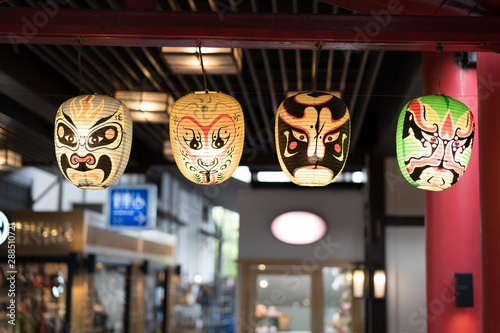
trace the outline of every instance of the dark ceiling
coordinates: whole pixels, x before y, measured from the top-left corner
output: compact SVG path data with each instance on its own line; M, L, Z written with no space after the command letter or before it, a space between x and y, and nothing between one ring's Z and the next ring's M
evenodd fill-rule
M55 167L56 163L53 140L53 123L58 106L67 99L79 94L80 78L79 74L78 49L77 45L33 44L0 44L0 144L21 152L25 166ZM317 89L340 91L350 111L352 120L351 148L346 168L357 169L362 166L366 154L389 156L395 155L394 135L397 115L407 100L421 93L420 69L421 59L419 52L381 50L341 50L327 49L320 52ZM208 88L228 93L239 101L244 111L246 127L245 145L241 165L248 165L254 170L279 169L274 140L274 114L287 92L309 90L312 86L312 75L316 50L280 49L243 49L243 68L239 75L208 75ZM85 44L82 49L82 92L114 95L115 90L161 91L173 94L176 99L190 92L204 89L202 77L197 75L177 75L170 73L156 47L94 46ZM155 11L214 12L295 13L343 15L373 15L388 7L385 1L305 0L159 0L154 3ZM168 138L168 124L134 123L134 138L130 160L126 172L143 172L153 166L166 166L173 165L163 155L163 144ZM492 15L500 10L500 5L493 1L443 0L405 0L397 3L402 15ZM124 10L128 3L140 3L136 1L109 0L105 1L80 0L76 1L57 1L56 8L115 10ZM55 1L10 0L0 4L0 15L10 12L1 10L13 7L54 7Z

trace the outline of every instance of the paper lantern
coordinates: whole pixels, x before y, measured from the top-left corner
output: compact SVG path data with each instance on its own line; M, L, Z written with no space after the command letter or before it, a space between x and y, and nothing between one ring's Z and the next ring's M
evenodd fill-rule
M397 155L399 166L404 176L410 184L424 190L441 191L457 183L464 173L468 164L472 149L474 134L474 121L473 114L466 105L450 97L442 95L427 95L409 101L402 110L398 120L396 144L397 144Z
M323 186L332 182L340 173L345 165L348 153L350 140L350 118L348 108L342 100L328 93L322 92L301 93L287 98L281 103L278 109L275 126L275 136L278 158L282 169L289 179L296 184L304 186Z
M244 141L244 121L243 112L239 103L232 97L223 93L204 91L189 93L175 102L170 116L170 140L176 164L184 176L191 181L198 184L218 184L229 178L238 165L241 157Z
M82 189L103 189L115 183L122 174L128 162L132 140L132 120L128 109L120 100L104 95L81 95L65 101L58 109L55 121L55 150L58 163L61 171L68 181Z

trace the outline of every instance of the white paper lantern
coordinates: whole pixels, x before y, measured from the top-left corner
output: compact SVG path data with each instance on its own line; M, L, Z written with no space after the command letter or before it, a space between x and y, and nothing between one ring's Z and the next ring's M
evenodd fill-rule
M65 101L58 109L55 121L55 150L58 164L65 178L76 186L83 189L104 189L117 181L124 171L129 159L132 140L132 120L128 109L120 100L104 95L81 95Z
M170 121L170 139L175 160L179 169L186 178L195 183L207 185L220 183L229 178L237 167L241 158L244 141L244 119L241 107L237 100L226 94L218 92L200 91L188 94L176 101L172 109Z

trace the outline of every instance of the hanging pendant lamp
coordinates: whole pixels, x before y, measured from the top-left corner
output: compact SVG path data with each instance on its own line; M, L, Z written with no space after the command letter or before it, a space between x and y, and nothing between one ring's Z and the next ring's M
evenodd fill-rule
M459 101L447 96L435 94L418 97L408 102L402 110L398 120L396 141L397 147L397 157L400 169L409 183L420 189L434 191L442 191L456 184L465 173L471 154L474 136L474 121L473 114L467 106Z
M242 108L236 99L224 93L208 91L199 91L188 94L176 101L172 109L170 121L170 140L176 164L183 175L192 182L205 185L221 183L230 177L238 165L241 157L244 141L244 120Z
M316 55L316 62L312 80L312 88L310 92L299 93L285 99L280 105L277 112L275 124L275 139L278 157L281 168L288 178L297 185L306 186L324 186L330 184L340 174L346 163L350 142L350 117L348 109L344 102L339 98L330 93L316 91L318 70L320 54L323 42L319 41Z
M292 182L298 185L307 186L322 186L330 184L340 173L344 167L347 159L350 140L350 118L348 108L342 100L328 93L320 92L306 92L289 97L282 102L278 109L275 125L275 138L278 157L282 170Z
M132 120L128 109L120 100L104 95L81 95L65 101L59 108L56 115L54 136L55 142L55 151L59 167L66 179L76 186L83 189L103 189L115 183L123 173L128 162L132 140Z
M242 108L236 99L224 93L209 91L207 87L207 82L201 47L201 39L198 39L198 53L202 71L205 91L192 92L176 101L173 106L170 119L170 136L171 146L176 164L183 175L192 182L205 185L218 184L229 178L237 168L241 157L244 143L244 120Z

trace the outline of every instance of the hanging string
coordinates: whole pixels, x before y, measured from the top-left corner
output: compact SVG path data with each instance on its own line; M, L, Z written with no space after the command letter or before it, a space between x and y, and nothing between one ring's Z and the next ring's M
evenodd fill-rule
M443 64L443 43L440 43L436 48L439 53L440 51L440 64L438 78L438 94L441 94L440 87L441 79L441 75Z
M79 94L82 95L82 64L81 60L83 44L82 46L83 39L79 36L77 36L78 40L78 59L79 77Z
M315 92L317 88L317 82L319 63L320 55L322 47L323 42L322 40L318 43L318 47L316 51L316 62L314 74L313 73L312 91Z
M205 92L208 92L207 83L206 74L203 62L201 48L201 38L198 39L198 44L197 46L199 54L202 71L203 79L204 86Z

